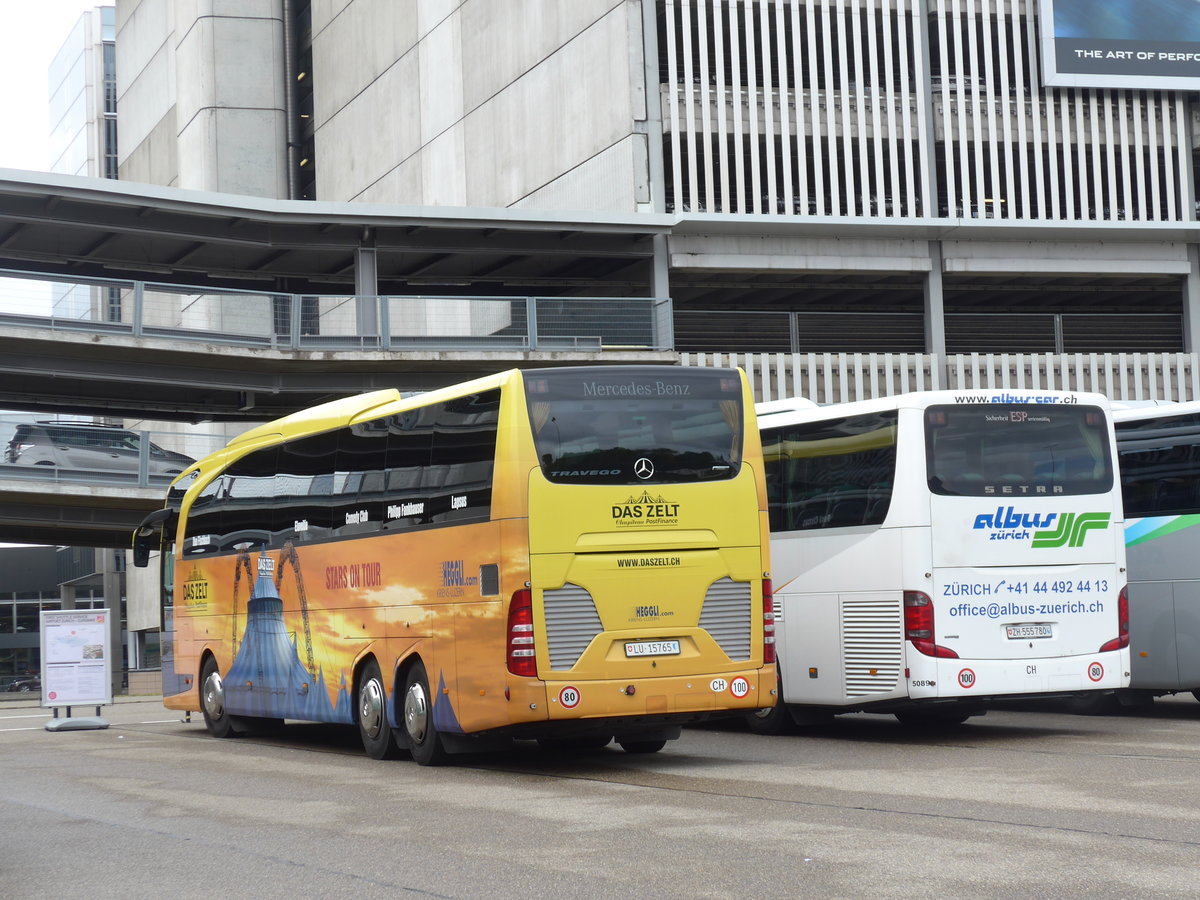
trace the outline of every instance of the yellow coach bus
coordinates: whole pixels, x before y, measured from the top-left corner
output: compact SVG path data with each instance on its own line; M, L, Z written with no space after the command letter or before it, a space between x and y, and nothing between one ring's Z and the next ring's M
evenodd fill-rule
M134 536L135 564L144 565L157 547L163 569L164 703L171 709L201 711L211 734L223 738L288 719L357 724L368 755L383 759L407 750L422 765L445 763L447 755L531 738L558 747L602 746L615 739L627 752L656 752L686 725L720 712L761 708L775 702L774 638L761 449L746 379L740 371L652 366L514 370L408 398L391 389L333 401L254 428L185 471L170 487L166 506L147 517Z

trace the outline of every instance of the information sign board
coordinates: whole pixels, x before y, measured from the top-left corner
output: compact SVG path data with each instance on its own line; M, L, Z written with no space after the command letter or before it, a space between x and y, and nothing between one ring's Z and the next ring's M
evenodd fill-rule
M111 650L109 609L41 611L42 707L98 706L112 703Z

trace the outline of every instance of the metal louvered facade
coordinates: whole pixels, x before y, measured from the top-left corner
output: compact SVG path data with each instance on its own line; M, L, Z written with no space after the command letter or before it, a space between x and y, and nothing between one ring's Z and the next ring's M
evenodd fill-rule
M1030 0L661 0L659 45L667 211L743 213L786 216L945 217L976 219L1172 222L1194 220L1188 111L1183 91L1043 88L1039 70L1037 5Z
M699 624L716 642L730 659L736 661L749 660L751 656L752 591L750 582L738 582L726 577L713 583L706 593Z
M595 636L604 630L592 597L587 590L575 584L567 583L561 588L544 591L543 600L548 648L552 669L560 671L572 668Z
M894 600L869 600L841 599L843 630L842 636L845 692L847 697L865 697L870 695L895 691L899 687L903 660L903 624L900 603Z

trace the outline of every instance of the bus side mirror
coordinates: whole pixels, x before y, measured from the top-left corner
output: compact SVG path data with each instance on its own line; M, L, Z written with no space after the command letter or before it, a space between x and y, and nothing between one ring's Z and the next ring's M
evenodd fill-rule
M173 526L177 520L176 511L170 508L161 508L148 514L135 530L133 537L133 562L135 567L147 567L149 558L153 545L161 545L161 536L164 530Z

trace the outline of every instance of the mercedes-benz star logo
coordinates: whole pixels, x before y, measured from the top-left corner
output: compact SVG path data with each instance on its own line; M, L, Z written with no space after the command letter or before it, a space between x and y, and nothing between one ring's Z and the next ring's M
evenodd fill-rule
M652 461L644 457L638 459L634 465L634 472L636 476L644 480L653 476L654 472L654 466Z

